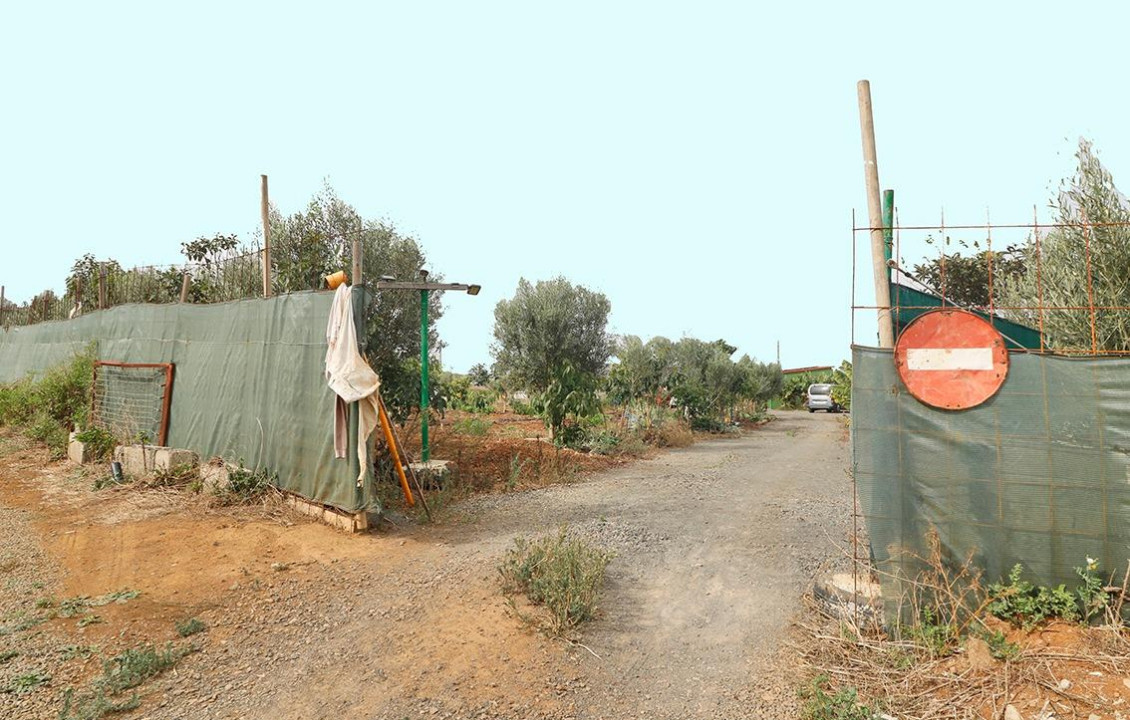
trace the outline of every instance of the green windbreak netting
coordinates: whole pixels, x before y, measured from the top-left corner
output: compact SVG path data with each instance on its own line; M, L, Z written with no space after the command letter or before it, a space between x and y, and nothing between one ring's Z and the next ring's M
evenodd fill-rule
M0 331L0 382L10 382L66 361L74 353L95 342L98 360L132 363L171 363L175 364L168 432L168 445L193 450L205 458L216 456L277 472L280 487L352 512L368 505L371 488L357 489L350 460L333 458L333 411L335 397L324 381L325 330L334 294L309 292L211 305L126 305L72 319Z
M1010 353L1010 371L999 393L980 407L964 411L942 411L921 404L908 393L897 375L891 351L856 347L853 351L852 428L854 471L873 552L889 602L902 596L906 579L915 577L922 567L915 557L927 557L926 535L935 528L945 557L960 564L969 554L990 582L1004 577L1016 562L1025 565L1025 579L1044 585L1079 584L1074 568L1085 565L1088 557L1098 559L1104 572L1123 572L1130 552L1130 358L1074 359L1018 352Z

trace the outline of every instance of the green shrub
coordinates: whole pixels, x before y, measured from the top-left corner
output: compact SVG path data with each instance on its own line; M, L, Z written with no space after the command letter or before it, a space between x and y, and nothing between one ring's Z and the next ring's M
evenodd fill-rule
M55 460L61 459L66 456L69 437L68 428L57 421L44 412L39 412L34 419L25 429L25 434L30 438L46 445L49 450L51 458Z
M85 426L88 420L94 357L91 349L76 354L66 363L53 367L37 379L29 378L0 387L0 423L22 429L27 436L48 446L54 459L65 457L70 428Z
M1071 621L1079 617L1075 596L1062 584L1054 588L1035 586L1022 579L1023 567L1020 563L1013 567L1007 583L994 583L988 586L988 594L993 598L986 607L989 613L1016 626L1031 628L1048 620L1056 618Z
M604 572L613 554L569 535L567 527L563 527L555 534L549 534L532 540L519 536L499 567L505 593L524 592L532 603L544 606L549 612L549 631L556 635L563 635L594 616L604 579Z
M89 451L91 459L97 461L104 460L110 457L118 443L115 437L106 429L96 426L91 426L76 434L76 439L84 444Z
M241 461L238 467L229 472L229 482L226 488L217 488L216 495L225 504L245 504L255 502L262 498L272 487L277 485L277 475L264 469L252 470L244 467Z

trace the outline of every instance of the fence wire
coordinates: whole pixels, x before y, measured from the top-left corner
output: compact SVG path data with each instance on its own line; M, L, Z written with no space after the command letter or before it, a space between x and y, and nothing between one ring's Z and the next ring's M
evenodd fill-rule
M1000 319L1030 328L1037 343L1023 346L1027 351L1068 355L1125 355L1130 352L1130 222L1041 223L1036 219L1028 223L947 224L944 218L936 225L900 224L897 218L891 228L859 226L853 212L852 344L859 344L858 327L870 338L874 324L862 324L862 316L872 319L878 311L889 309L897 322L943 306L977 311L997 325ZM860 235L865 241L873 230L885 231L889 240L890 306L858 302ZM969 272L973 261L980 262L979 274ZM979 301L968 300L969 295L982 295ZM922 259L906 261L904 253ZM921 302L923 294L932 296L929 302ZM982 287L970 287L971 278ZM929 267L928 277L918 270Z
M263 252L255 245L203 262L193 263L139 266L126 269L113 262L91 263L74 271L67 279L65 293L61 296L49 289L22 303L13 303L6 299L0 300L0 327L20 327L44 322L70 319L95 310L133 303L160 304L183 302L194 303L215 303L263 296Z

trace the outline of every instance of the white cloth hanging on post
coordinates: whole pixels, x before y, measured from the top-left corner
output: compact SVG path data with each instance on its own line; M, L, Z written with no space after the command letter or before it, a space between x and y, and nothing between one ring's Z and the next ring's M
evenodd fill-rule
M335 457L346 458L347 438L347 414L340 405L355 402L359 404L359 425L357 451L360 467L357 485L362 485L366 472L368 460L368 439L378 425L379 378L359 352L350 286L342 284L336 290L326 331L327 349L325 361L325 375L329 386L337 396L334 412Z

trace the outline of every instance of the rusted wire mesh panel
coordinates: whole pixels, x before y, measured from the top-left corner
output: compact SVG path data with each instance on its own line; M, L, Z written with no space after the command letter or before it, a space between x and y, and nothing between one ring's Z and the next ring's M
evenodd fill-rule
M137 364L96 362L94 370L92 416L92 423L107 430L122 441L162 445L166 444L172 373L172 364Z

